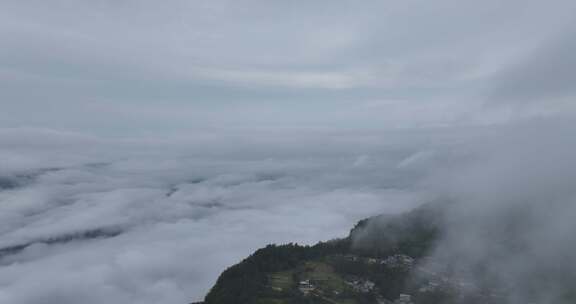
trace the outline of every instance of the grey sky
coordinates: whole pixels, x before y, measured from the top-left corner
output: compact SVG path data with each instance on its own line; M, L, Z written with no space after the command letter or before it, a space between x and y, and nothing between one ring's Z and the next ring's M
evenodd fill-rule
M138 135L200 132L207 128L287 128L296 127L384 128L445 125L492 121L493 113L484 113L479 106L489 94L491 79L500 77L501 72L522 63L535 50L550 42L550 38L568 31L576 6L572 1L453 1L363 1L361 5L354 1L162 1L7 1L0 3L0 101L2 108L0 123L3 127L32 126L110 135Z

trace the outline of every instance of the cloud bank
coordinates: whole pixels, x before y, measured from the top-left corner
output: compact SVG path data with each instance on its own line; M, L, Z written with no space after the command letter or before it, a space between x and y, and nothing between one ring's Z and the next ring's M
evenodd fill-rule
M386 128L468 124L489 120L494 114L478 113L486 84L503 70L565 29L573 21L574 1L558 0L553 5L539 1L484 1L477 3L449 0L436 3L421 0L401 1L367 1L360 5L354 1L293 1L286 3L252 0L241 3L227 0L171 1L160 3L153 1L32 1L7 0L0 3L0 38L5 42L0 54L0 126L14 128L31 126L114 136L185 134L203 129L280 128L303 126L314 128ZM386 103L389 107L370 107L376 103Z
M20 304L29 303L186 303L203 297L221 271L268 243L298 242L308 244L346 235L351 226L359 219L382 212L401 212L419 203L419 198L408 189L419 166L414 165L409 169L400 169L395 166L413 153L414 147L407 145L391 147L372 140L359 143L361 135L336 137L342 142L333 142L329 152L321 147L283 151L281 140L271 151L247 141L244 155L239 143L219 143L230 151L211 155L219 146L213 142L207 154L194 147L203 140L156 142L97 138L79 134L33 129L11 129L0 132L2 151L0 192L0 302ZM268 153L267 157L249 151Z

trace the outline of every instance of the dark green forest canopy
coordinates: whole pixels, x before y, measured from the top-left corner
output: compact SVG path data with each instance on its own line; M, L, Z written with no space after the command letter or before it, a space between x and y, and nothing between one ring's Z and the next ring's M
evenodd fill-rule
M346 238L319 243L313 246L304 246L292 243L281 245L270 245L258 250L246 259L223 272L204 300L206 304L256 303L269 284L269 274L276 272L293 269L305 261L317 260L328 257L351 255L366 257L382 258L396 254L402 254L417 258L424 256L432 247L438 233L441 214L436 207L427 205L404 214L391 216L383 215L365 219L357 223ZM339 263L340 268L345 268L345 264ZM402 285L394 288L400 290Z

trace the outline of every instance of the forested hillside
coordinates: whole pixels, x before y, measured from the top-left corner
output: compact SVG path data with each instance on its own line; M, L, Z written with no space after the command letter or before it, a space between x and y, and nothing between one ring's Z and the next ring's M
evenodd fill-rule
M458 296L458 292L452 289L451 283L433 275L416 275L427 271L418 264L433 247L438 234L442 215L436 205L425 205L411 212L393 216L383 215L363 220L354 227L347 238L318 243L313 246L301 246L296 244L270 245L257 251L246 259L223 272L205 300L205 304L230 304L247 303L262 304L315 303L409 303L415 300L419 303L444 303Z

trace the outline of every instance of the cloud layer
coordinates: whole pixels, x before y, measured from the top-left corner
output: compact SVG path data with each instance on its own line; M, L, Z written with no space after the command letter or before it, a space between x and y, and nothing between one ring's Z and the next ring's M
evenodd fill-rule
M175 149L168 143L162 145L122 140L108 140L74 134L32 129L3 130L0 139L3 145L0 217L0 302L20 304L29 303L183 303L202 298L222 270L243 258L256 249L269 243L297 242L309 244L345 235L356 220L381 212L401 212L419 203L417 196L408 190L411 186L397 176L405 175L409 180L418 167L400 169L395 165L414 152L407 147L369 155L357 152L345 153L352 136L345 143L333 145L338 152L327 153L308 148L282 156L255 157L251 154L242 155L240 146L223 156L212 156L179 146ZM369 146L373 148L379 145L371 141ZM252 146L253 150L266 150Z
M240 3L226 0L192 1L175 0L160 4L154 1L24 1L9 1L0 3L0 37L5 43L0 52L0 96L3 110L0 116L1 127L37 126L111 135L185 133L202 128L277 128L299 126L315 127L380 128L449 124L468 124L488 120L494 114L478 113L486 83L502 70L548 42L551 35L560 35L571 21L575 7L573 1L555 1L553 5L536 1L486 1L474 3L451 0L433 4L422 0L400 1L368 1L360 5L353 1L295 1L283 3L256 0ZM375 103L387 103L394 111L378 107L365 109Z

